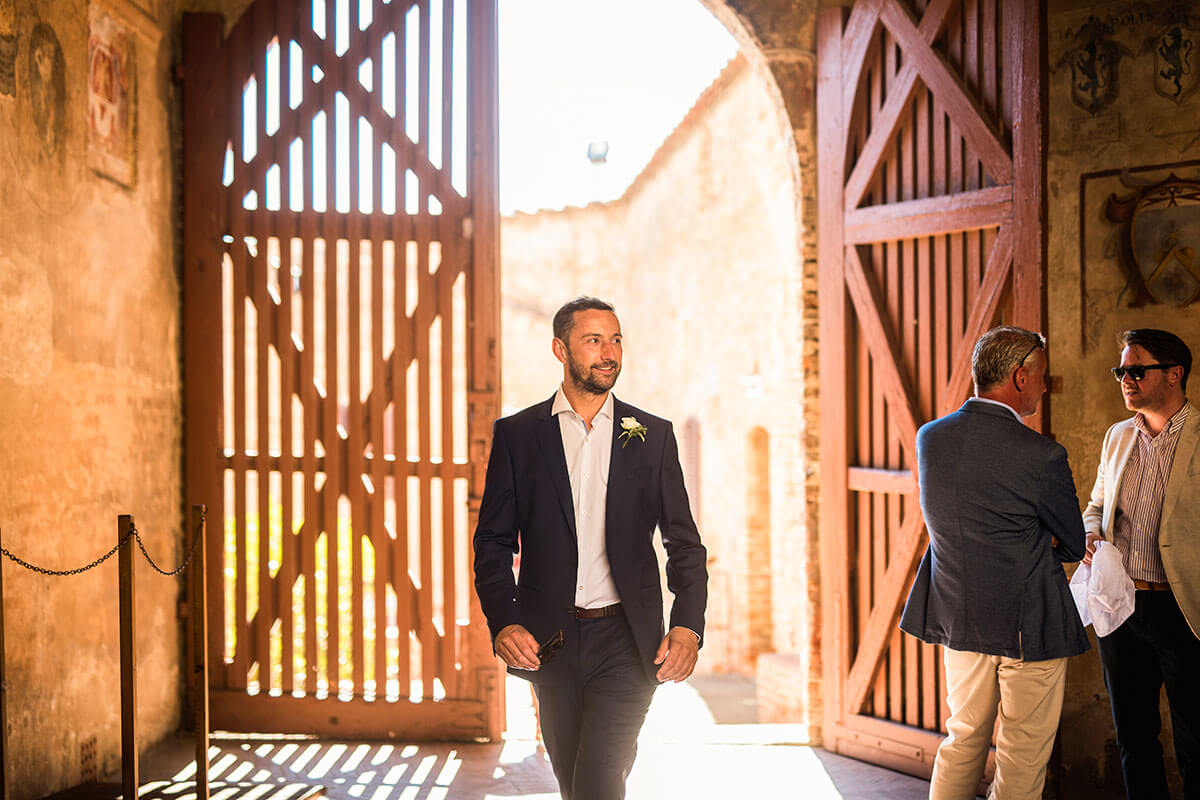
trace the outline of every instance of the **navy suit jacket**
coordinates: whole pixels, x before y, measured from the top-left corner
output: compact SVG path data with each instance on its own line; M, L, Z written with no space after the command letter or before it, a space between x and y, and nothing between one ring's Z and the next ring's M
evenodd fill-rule
M521 624L541 643L560 629L568 630L574 607L578 553L572 497L559 423L551 413L553 398L495 422L486 480L474 537L475 587L493 639L506 625ZM669 624L686 627L703 637L707 590L706 552L691 514L671 423L614 398L613 438L606 501L606 546L611 573L649 679L658 671L653 660L664 633L661 579L651 539L657 526L667 554L667 583L674 596ZM621 418L632 416L647 428L644 439L619 440ZM537 672L509 670L523 677L539 679L563 667L567 659L552 659ZM520 550L519 579L513 580L513 557Z
M1020 423L1008 409L970 399L958 411L920 427L916 438L920 502L930 539L902 614L901 629L927 642L962 650L1034 661L1076 655L1089 647L1060 562L1081 560L1086 540L1065 448Z

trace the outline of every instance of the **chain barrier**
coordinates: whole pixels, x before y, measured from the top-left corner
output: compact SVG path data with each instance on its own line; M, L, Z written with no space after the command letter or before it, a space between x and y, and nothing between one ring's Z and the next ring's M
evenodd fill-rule
M82 573L102 564L118 551L128 542L130 535L126 534L117 544L101 557L82 567L64 570L57 570L41 567L30 563L13 554L5 548L0 547L0 554L27 569L40 574L52 576L68 576Z
M130 530L124 537L105 554L84 566L72 569L58 570L41 567L24 560L12 553L4 547L0 547L0 555L33 572L49 576L69 576L82 573L101 565L127 544L131 537L135 540L144 557L154 570L168 578L177 575L187 567L195 553L200 537L193 540L191 549L180 565L171 571L165 570L156 563L147 550L135 524L131 523ZM206 521L206 509L201 515L201 522Z
M190 550L180 565L173 570L169 571L165 570L157 564L148 552L138 531L136 525L131 525L131 533L143 555L154 570L164 576L171 577L176 575L183 571L188 565L194 554L199 540L199 536L194 539Z

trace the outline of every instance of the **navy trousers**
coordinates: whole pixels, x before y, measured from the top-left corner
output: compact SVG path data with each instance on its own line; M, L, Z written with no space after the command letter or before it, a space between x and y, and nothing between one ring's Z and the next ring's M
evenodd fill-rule
M624 615L609 618L572 620L565 632L564 648L555 658L569 661L544 679L539 675L532 680L538 704L542 733L563 800L622 800L625 795L625 783L636 756L637 740L656 686L646 674Z
M1161 727L1159 708L1161 689L1166 688L1176 752L1183 783L1185 800L1200 800L1200 641L1191 631L1171 591L1136 591L1134 613L1120 628L1098 641L1104 677L1110 700L1128 800L1169 800L1162 748L1159 739Z

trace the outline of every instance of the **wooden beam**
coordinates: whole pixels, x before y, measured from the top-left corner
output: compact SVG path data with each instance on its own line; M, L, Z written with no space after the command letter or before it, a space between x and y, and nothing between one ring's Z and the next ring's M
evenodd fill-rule
M924 519L916 505L909 509L890 554L888 566L846 680L846 703L844 715L857 714L862 708L868 689L883 661L882 654L892 636L902 611L902 599L923 552L920 546L924 541Z
M917 490L916 478L911 470L895 470L876 468L850 467L848 471L848 487L850 491L898 494L915 494Z
M1014 166L1013 321L1016 325L1041 332L1046 316L1046 288L1045 273L1047 248L1045 183L1046 165L1045 87L1043 81L1045 58L1041 33L1044 13L1040 3L1030 0L1022 0L1006 6L1005 45L1013 61L1013 90L1014 94L1013 151ZM1038 413L1025 420L1035 430L1048 432L1048 396L1041 405Z
M880 17L904 50L905 58L911 60L926 85L944 105L947 112L961 130L966 141L980 158L989 174L997 184L1011 183L1013 179L1013 164L1011 155L995 130L987 123L985 114L941 56L931 48L912 20L908 11L894 0L887 0Z
M844 32L841 36L841 47L844 54L842 61L842 109L852 109L858 86L865 63L865 58L878 23L882 0L859 0L854 6L846 23Z
M888 403L889 419L895 434L908 454L911 463L916 463L915 442L917 413L909 381L900 371L898 365L904 363L892 328L884 324L882 313L882 296L874 279L864 268L854 246L846 246L846 273L845 282L856 312L861 330L872 356L878 379Z
M486 735L484 702L480 700L448 699L436 701L413 702L406 697L398 701L352 699L343 701L335 697L248 695L242 692L224 690L211 693L212 722L215 728L240 732L307 734L349 740L359 737L374 739L382 738L427 741L468 741Z
M220 174L215 167L223 162L230 103L221 100L226 83L225 59L222 55L223 17L213 14L184 14L182 29L184 68L183 97L183 208L184 214L182 286L183 359L184 503L204 503L217 521L224 519L224 480L218 461L223 441L224 418L221 411L224 382L222 359L213 355L222 352L222 290L224 210ZM220 534L207 543L209 563L215 567L208 575L214 618L224 619L223 542ZM209 633L208 649L215 659L222 658L222 625L216 625Z
M468 450L473 469L468 485L469 505L468 526L473 530L482 493L494 419L500 412L501 363L501 281L498 152L499 111L498 106L498 0L469 0L467 92L468 182L471 210L470 225L462 230L470 252L471 269L467 286L468 340ZM476 593L469 592L469 621L466 646L468 661L492 672L493 679L475 681L487 706L486 737L497 741L505 728L504 699L505 675L491 654L491 639ZM473 562L473 552L467 552L468 564Z
M847 211L845 223L845 240L847 244L862 244L939 235L999 226L1008 222L1012 215L1012 185L1005 185L955 194L865 207Z
M945 414L957 408L966 398L971 386L971 353L976 342L989 327L997 311L1012 261L1013 245L1013 232L1009 225L1000 228L988 260L983 279L974 300L964 331L953 356L953 368L943 396L943 403L940 413Z
M841 717L841 688L849 653L848 575L845 566L849 558L848 531L849 518L847 482L849 427L847 410L848 372L847 301L844 276L843 215L842 199L846 145L843 100L843 37L844 9L831 7L820 10L817 22L818 62L817 107L822 110L818 117L818 247L820 315L819 322L821 392L820 469L820 557L823 579L821 641L823 657L824 699L823 730L829 730Z
M845 208L850 209L856 208L862 200L868 186L880 167L884 152L894 140L902 114L915 92L918 73L915 63L906 58L903 66L890 86L887 98L882 109L873 121L871 131L858 156L858 160L845 185ZM920 36L926 42L933 43L949 20L951 10L959 7L948 0L933 0L920 23Z

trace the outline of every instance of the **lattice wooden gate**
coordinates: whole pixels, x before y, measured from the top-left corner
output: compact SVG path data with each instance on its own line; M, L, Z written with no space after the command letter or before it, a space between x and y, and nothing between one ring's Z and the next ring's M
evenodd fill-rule
M970 392L970 351L979 334L1000 321L1043 330L1043 151L1040 112L1040 12L1034 0L858 0L851 8L822 11L818 29L820 341L822 432L821 515L826 747L917 774L928 775L945 725L944 690L940 651L899 633L896 624L927 538L915 494L913 441L919 424L956 408Z
M473 526L499 393L496 167L496 0L257 0L225 37L220 17L197 15L185 20L185 446L187 501L209 504L210 634L213 726L236 730L298 731L342 736L447 738L496 737L502 731L502 684L471 586L468 529Z

